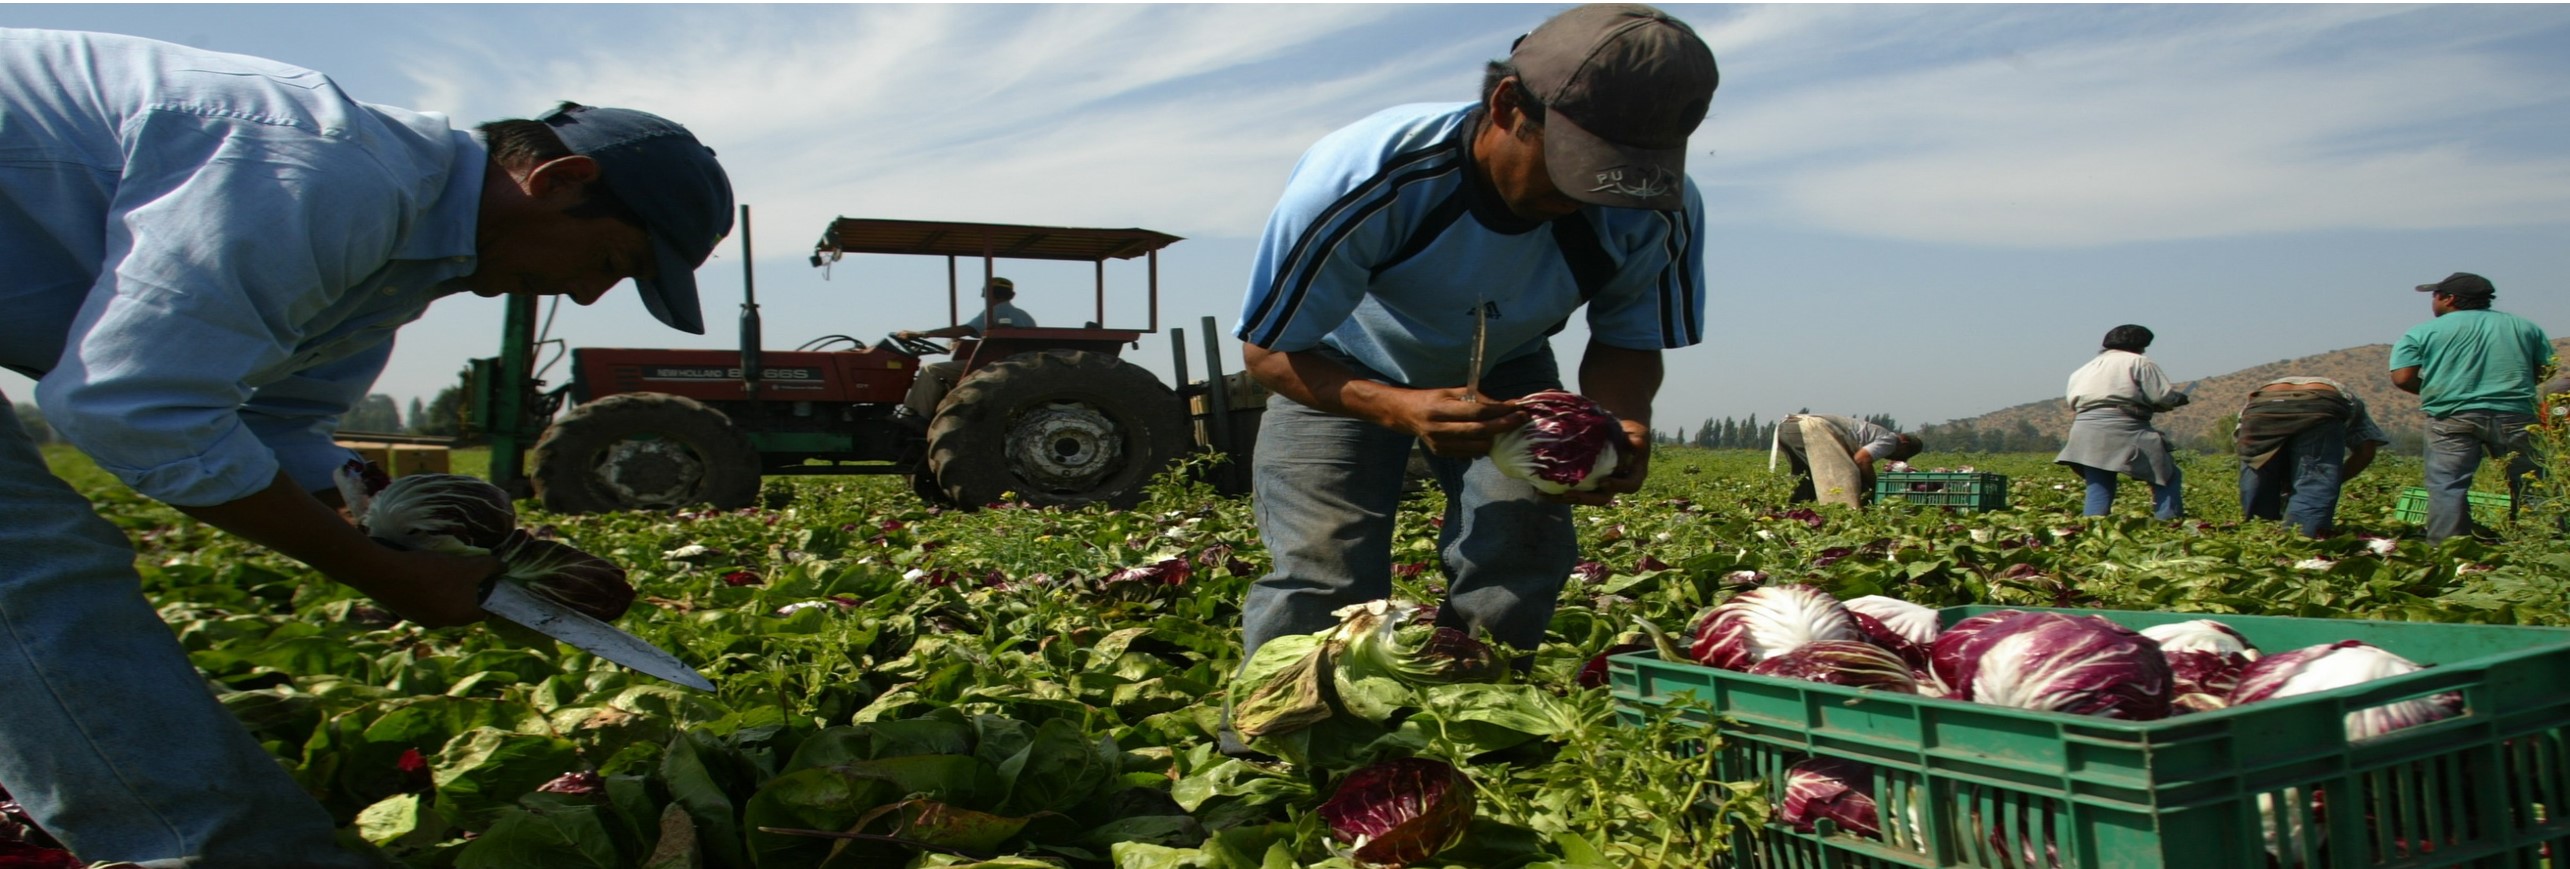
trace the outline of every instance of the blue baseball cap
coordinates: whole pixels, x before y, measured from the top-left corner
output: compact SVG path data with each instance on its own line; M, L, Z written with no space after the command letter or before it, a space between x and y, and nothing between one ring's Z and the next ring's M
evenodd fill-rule
M685 127L659 116L635 110L584 106L568 102L536 119L550 127L570 150L599 162L607 189L641 220L652 241L657 262L657 277L635 280L647 309L664 324L695 335L705 333L694 273L733 226L734 202L730 183L713 150L700 143Z

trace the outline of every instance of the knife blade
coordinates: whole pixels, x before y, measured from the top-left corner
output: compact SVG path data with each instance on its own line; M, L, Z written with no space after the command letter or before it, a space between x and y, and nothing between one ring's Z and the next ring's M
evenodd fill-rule
M1486 337L1487 303L1476 306L1473 342L1470 355L1470 369L1464 395L1465 400L1478 402L1481 398L1477 387L1483 371Z
M533 594L514 581L502 579L492 584L481 603L486 611L623 666L678 684L709 692L714 690L714 684L670 653L630 633L559 603Z

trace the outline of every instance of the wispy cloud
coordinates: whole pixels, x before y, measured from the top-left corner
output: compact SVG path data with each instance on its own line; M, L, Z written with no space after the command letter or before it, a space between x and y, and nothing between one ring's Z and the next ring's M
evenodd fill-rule
M2514 153L2492 140L2487 119L2513 112L2562 110L2561 75L2491 49L2506 27L2451 30L2452 21L2394 7L2293 7L2167 11L2121 9L1973 14L1961 9L1897 9L1882 17L1851 16L1845 8L1756 11L1708 34L1727 58L1756 57L1751 75L1733 74L1698 142L1719 155L1697 174L1768 211L1733 212L1724 218L1792 221L1839 233L1972 245L2046 247L2335 229L2403 229L2561 222L2570 215L2570 153ZM2073 15L2095 15L2089 26L2070 27ZM2531 12L2559 28L2560 14Z
M1323 66L1295 62L1328 52L1331 43L1405 11L1386 6L964 6L737 8L656 18L648 30L542 65L509 64L461 41L423 52L408 67L426 102L510 115L568 93L593 103L638 106L681 120L722 152L744 197L798 225L856 211L909 217L1156 226L1183 233L1253 235L1298 153L1327 130L1379 107L1387 95L1452 99L1461 93L1421 87L1441 75L1469 82L1478 49L1427 47L1392 58ZM1263 65L1293 67L1290 74L1245 74Z

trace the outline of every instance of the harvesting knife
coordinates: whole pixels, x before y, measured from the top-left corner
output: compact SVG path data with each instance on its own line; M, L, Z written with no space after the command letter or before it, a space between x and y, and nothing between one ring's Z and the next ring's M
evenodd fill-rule
M666 651L623 630L560 603L528 592L521 584L507 580L494 581L480 604L486 611L623 666L671 682L704 691L714 691L713 683Z
M1470 370L1465 388L1464 398L1468 401L1479 401L1481 396L1478 390L1478 385L1482 372L1486 339L1487 303L1475 308L1475 324L1473 342L1470 355Z

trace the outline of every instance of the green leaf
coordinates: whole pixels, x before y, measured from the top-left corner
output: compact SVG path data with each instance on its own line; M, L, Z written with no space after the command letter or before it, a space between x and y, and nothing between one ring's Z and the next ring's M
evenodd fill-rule
M1214 869L1216 864L1208 863L1204 851L1194 848L1181 848L1134 842L1120 842L1112 846L1111 853L1114 869Z
M691 820L707 866L717 869L738 869L749 865L739 826L735 819L735 801L729 786L741 779L741 770L747 764L709 732L693 729L674 738L661 763L661 777L672 798L672 805L682 808Z
M762 867L800 867L817 865L831 854L833 840L762 832L766 827L845 831L872 810L901 798L904 794L892 781L859 775L844 767L814 767L791 772L770 780L750 798L743 812L743 825L749 830L748 843L755 865Z
M1010 817L960 808L939 801L922 799L902 803L897 835L946 848L967 851L994 851L1024 828L1031 819L1024 817Z
M552 808L541 812L516 808L507 809L484 833L474 839L457 857L456 869L524 869L534 867L570 869L620 869L625 865L595 807Z
M568 741L546 736L508 732L478 727L452 740L438 754L431 771L441 809L469 828L485 824L519 797L565 772L577 771L581 766L576 750Z
M660 817L656 848L643 860L642 869L701 869L704 865L692 816L680 805L673 803L665 807Z
M424 846L442 839L449 826L444 818L415 794L400 794L378 802L362 810L356 818L355 825L361 837L378 847Z
M1082 842L1095 846L1113 848L1119 843L1153 843L1191 847L1203 841L1207 834L1204 826L1190 815L1143 815L1117 819L1092 829L1081 838Z
M1065 719L1054 719L1038 727L1024 754L1025 761L1008 785L1007 798L995 809L1004 814L1018 815L1049 811L1066 811L1094 799L1119 772L1118 753L1111 739L1090 740L1078 725Z

